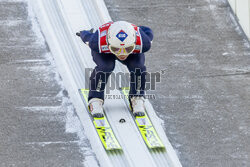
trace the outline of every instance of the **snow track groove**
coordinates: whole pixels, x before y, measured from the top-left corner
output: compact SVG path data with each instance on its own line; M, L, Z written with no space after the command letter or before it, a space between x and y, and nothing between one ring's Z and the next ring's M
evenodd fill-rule
M111 20L107 12L104 2L101 0L52 0L39 0L35 2L31 0L32 5L40 23L41 28L44 33L46 40L55 59L56 64L60 74L62 76L64 84L68 91L77 113L85 129L88 138L101 166L108 167L112 166L117 167L123 167L134 166L138 167L142 166L146 167L173 166L181 166L179 161L160 124L159 118L156 115L149 101L146 101L146 108L151 120L158 132L166 148L165 152L159 150L149 151L140 134L131 115L128 111L126 104L123 100L115 99L106 99L104 107L107 117L114 132L124 151L113 151L106 153L93 126L85 106L78 92L78 88L85 88L85 68L90 68L95 66L92 60L89 48L85 45L82 42L79 38L75 36L75 32L86 29L97 28L102 24ZM116 67L114 72L124 71L127 70L116 62ZM124 118L127 122L123 124L119 123L119 118ZM113 94L120 94L119 90L115 90L110 93Z

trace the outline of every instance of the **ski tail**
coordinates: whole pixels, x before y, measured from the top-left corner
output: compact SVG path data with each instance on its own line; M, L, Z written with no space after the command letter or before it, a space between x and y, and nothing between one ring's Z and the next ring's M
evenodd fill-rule
M132 114L133 116L136 124L141 134L141 135L145 142L148 147L148 148L153 149L158 148L162 148L164 149L165 147L162 142L157 133L150 119L147 114L147 111L146 111L144 116L135 116ZM132 109L129 100L129 92L130 88L128 87L123 87L121 88L120 89L121 93L127 98L124 98L124 99L126 103L128 108L131 112L132 113Z
M115 150L122 150L122 149L118 141L115 136L113 131L110 125L108 120L107 120L106 116L105 116L101 118L96 118L91 116L93 115L90 114L94 125L100 139L106 151ZM79 92L81 96L83 101L84 101L85 105L88 110L89 114L90 112L88 105L88 96L89 90L87 89L79 89Z

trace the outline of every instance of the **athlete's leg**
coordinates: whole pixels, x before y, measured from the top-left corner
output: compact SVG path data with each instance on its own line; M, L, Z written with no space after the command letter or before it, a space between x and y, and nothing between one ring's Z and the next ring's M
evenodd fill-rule
M90 88L88 100L92 99L93 98L98 98L104 100L104 92L105 86L108 80L109 75L110 75L113 70L115 66L115 61L116 59L114 55L110 54L100 54L96 52L92 51L92 53L93 59L97 66L95 68L90 77L89 90Z
M131 76L130 85L130 91L129 93L130 97L135 96L143 96L144 94L146 79L146 72L145 59L145 55L143 54L131 54L133 55L129 55L127 59L121 63L126 64L130 72L130 78Z

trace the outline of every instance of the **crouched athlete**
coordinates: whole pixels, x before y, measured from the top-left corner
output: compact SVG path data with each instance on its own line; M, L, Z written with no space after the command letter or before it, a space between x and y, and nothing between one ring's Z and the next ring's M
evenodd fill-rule
M145 115L144 100L144 90L145 88L146 76L145 57L144 52L146 52L150 49L153 38L153 33L151 29L147 27L143 26L137 26L128 22L124 21L118 21L116 22L110 22L103 25L94 33L92 29L88 31L80 31L80 33L76 33L76 35L80 36L83 42L90 47L92 56L96 66L92 73L90 77L90 88L88 100L91 113L93 117L103 117L104 115L103 111L104 93L105 86L108 80L109 76L114 69L116 60L120 61L122 64L126 65L130 73L130 79L131 77L130 86L129 99L135 116L141 116Z

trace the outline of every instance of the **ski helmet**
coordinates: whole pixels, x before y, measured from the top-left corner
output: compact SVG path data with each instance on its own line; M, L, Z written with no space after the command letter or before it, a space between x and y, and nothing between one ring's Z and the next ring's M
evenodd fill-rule
M128 55L132 53L134 51L135 47L136 37L136 33L133 25L132 24L125 21L119 21L112 23L108 30L107 39L110 51L117 56L122 55Z

